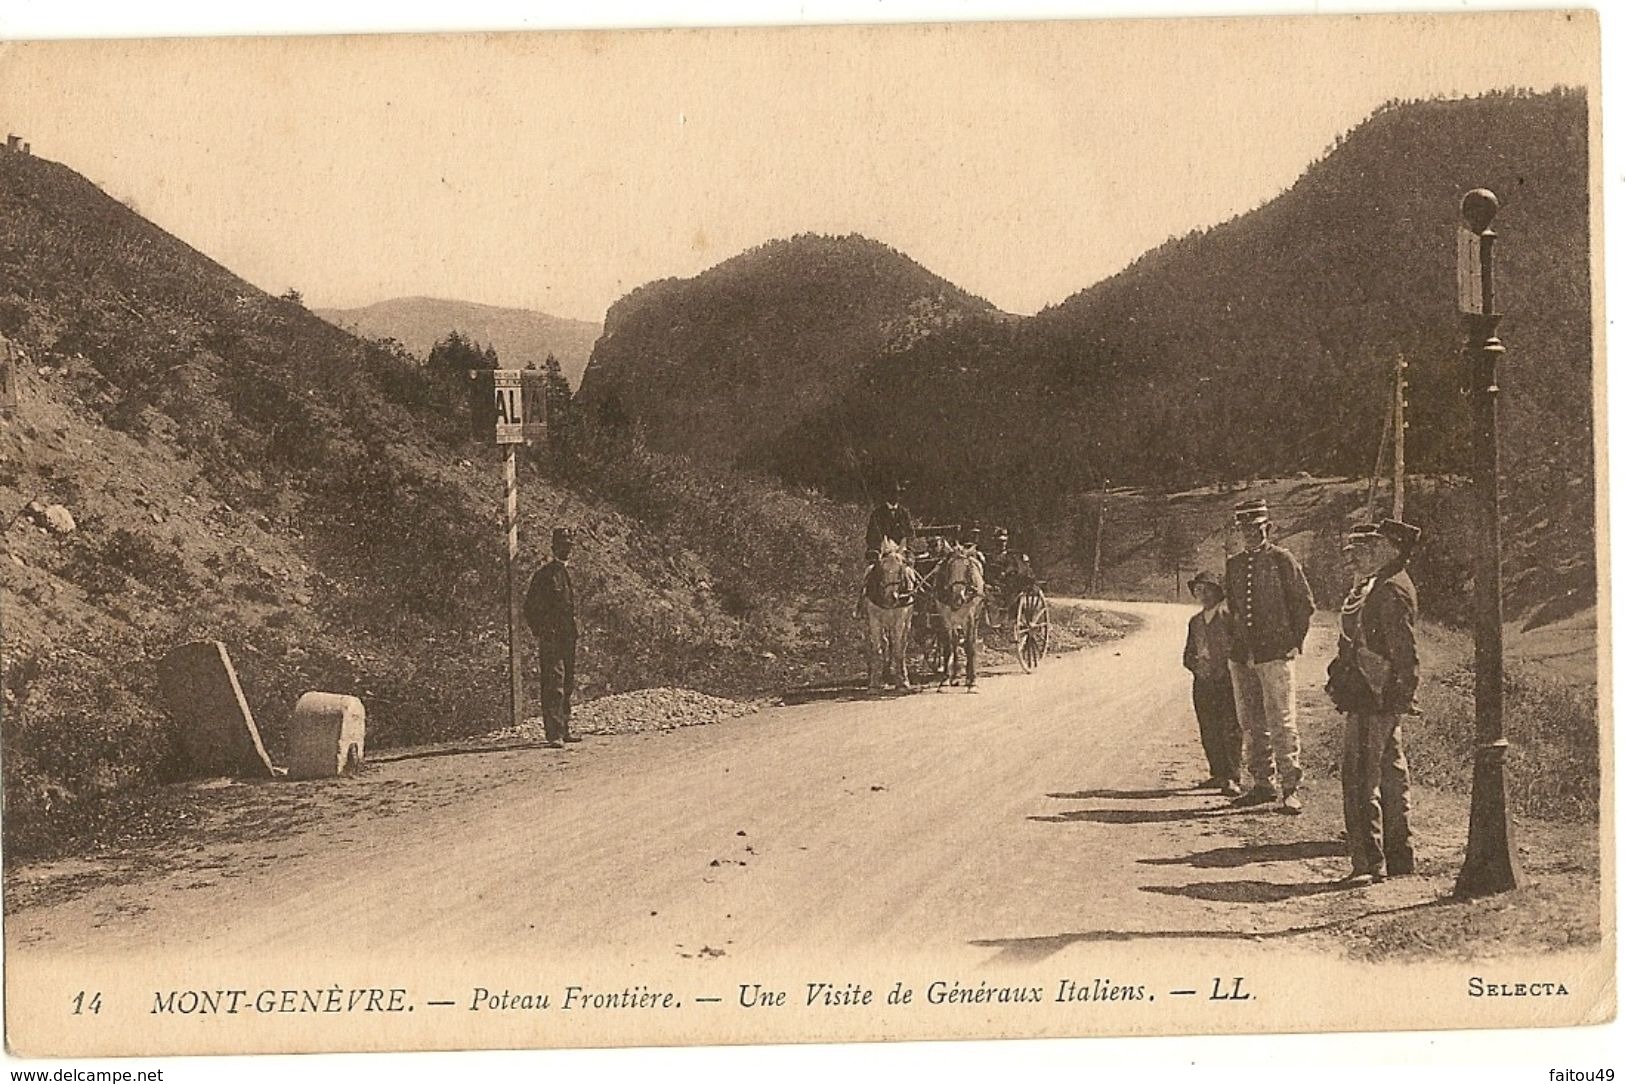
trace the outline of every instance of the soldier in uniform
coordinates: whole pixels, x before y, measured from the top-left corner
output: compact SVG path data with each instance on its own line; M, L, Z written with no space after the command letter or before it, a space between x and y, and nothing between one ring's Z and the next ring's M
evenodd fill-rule
M866 534L866 559L871 565L877 559L883 540L888 538L906 551L910 550L915 534L909 512L901 503L901 496L904 488L901 480L893 482L884 502L874 508L868 522Z
M1233 622L1230 669L1237 713L1244 733L1250 789L1232 801L1242 807L1265 805L1280 800L1280 812L1295 814L1303 812L1296 791L1301 780L1300 743L1297 726L1294 660L1301 651L1314 609L1313 596L1302 567L1291 552L1269 541L1270 525L1266 502L1259 497L1236 505L1234 517L1245 547L1228 558L1226 568L1227 601Z
M552 558L532 576L524 602L523 610L526 621L536 638L541 672L542 708L547 748L558 748L582 740L570 732L571 699L573 695L577 629L572 586L568 563L573 546L573 529L562 526L554 528L551 539Z
M1355 582L1342 604L1339 652L1329 668L1328 694L1346 717L1344 749L1341 768L1346 832L1353 870L1343 882L1358 887L1415 871L1409 823L1409 778L1400 723L1402 716L1418 714L1413 701L1420 677L1415 632L1418 605L1416 590L1405 565L1422 532L1415 526L1390 519L1379 525L1361 524L1350 533L1343 551Z

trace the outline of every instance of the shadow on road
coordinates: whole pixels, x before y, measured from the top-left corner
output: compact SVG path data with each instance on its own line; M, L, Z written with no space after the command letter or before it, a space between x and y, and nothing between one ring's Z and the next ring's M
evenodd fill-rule
M1095 789L1073 792L1049 793L1047 797L1062 800L1116 799L1131 800L1147 800L1177 797L1189 797L1203 792L1199 788L1122 790L1110 789Z
M1179 896L1211 902L1234 903L1274 903L1334 892L1351 891L1350 886L1337 882L1281 883L1256 880L1237 880L1218 882L1199 882L1178 886L1155 885L1141 886L1140 891Z
M1198 808L1149 810L1143 809L1074 810L1052 815L1034 815L1027 818L1032 821L1053 823L1149 824L1208 819L1245 814L1246 810L1236 810L1227 806Z
M1163 930L1091 930L1031 937L975 939L969 942L973 947L997 949L997 953L988 963L994 965L1023 965L1041 961L1075 944L1169 940L1214 941L1238 940L1259 941L1282 940L1302 935L1320 933L1354 925L1367 919L1382 918L1461 903L1449 896L1441 896L1435 899L1395 908L1377 909L1325 922L1260 931L1248 930L1185 929Z
M1141 858L1137 860L1140 864L1163 866L1183 865L1199 868L1235 868L1247 865L1320 858L1343 857L1346 853L1346 847L1340 840L1324 841L1304 841L1219 848L1178 857Z
M927 691L936 685L933 678L930 683L916 683L912 691L888 689L870 692L863 683L820 686L805 686L786 690L781 697L781 702L788 706L814 702L844 702L867 701L905 697Z
M781 695L781 703L787 706L816 702L854 702L891 699L935 692L940 688L950 691L965 692L962 682L943 683L940 675L911 674L913 688L909 693L889 688L872 693L861 680L836 684L799 686L785 690ZM1017 672L1013 668L995 667L981 667L978 671L979 681L995 677L1009 676Z

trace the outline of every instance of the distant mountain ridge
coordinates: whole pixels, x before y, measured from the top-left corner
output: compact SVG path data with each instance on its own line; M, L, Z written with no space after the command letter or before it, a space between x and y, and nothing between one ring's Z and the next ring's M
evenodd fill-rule
M579 403L609 417L636 419L652 446L722 462L739 462L743 451L772 442L800 420L829 405L863 366L973 317L996 318L997 310L883 243L856 235L836 237L808 234L755 247L689 279L663 279L638 288L613 304L580 387Z
M316 309L314 313L336 325L369 338L394 338L418 357L426 357L433 345L454 329L484 345L492 344L504 366L516 368L541 367L549 353L556 357L566 378L577 388L602 325L554 316L534 310L428 297L407 297L390 299L355 308Z

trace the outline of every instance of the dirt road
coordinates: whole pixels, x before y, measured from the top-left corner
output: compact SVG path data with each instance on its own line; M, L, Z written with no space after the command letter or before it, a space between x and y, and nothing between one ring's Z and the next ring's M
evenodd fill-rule
M1110 602L1142 620L1126 639L1047 660L1037 674L992 673L974 695L959 688L772 708L712 725L594 740L561 752L531 746L397 755L343 780L220 786L216 817L162 847L9 869L6 923L8 1018L14 1045L67 1053L423 1048L1181 1030L1411 1025L1405 1001L1363 1000L1353 1013L1342 990L1370 976L1331 978L1351 934L1424 952L1544 931L1541 951L1554 954L1595 941L1595 880L1555 836L1546 895L1527 898L1536 915L1591 914L1580 922L1536 920L1502 902L1444 908L1464 842L1461 800L1419 790L1419 875L1356 891L1344 890L1338 790L1325 765L1309 763L1304 817L1231 809L1218 795L1188 789L1204 774L1180 654L1187 607ZM281 1007L279 990L401 986L399 1017L289 1017L279 1007L221 1027L163 1004L167 992L241 990ZM669 1012L558 1014L569 988L675 992ZM817 1002L818 982L840 989L914 983L926 1006ZM986 992L1018 978L1042 1005L930 1002L928 991ZM1310 683L1334 633L1316 628L1300 681ZM1452 996L1467 999L1467 961L1438 964ZM498 991L553 1000L545 1018L520 1002L489 1008ZM104 994L107 1016L87 1023L74 1011L87 990ZM1588 957L1545 955L1541 967L1578 978ZM1215 996L1243 976L1260 995L1235 1001ZM787 999L763 1011L749 993L770 983ZM1491 1022L1478 1002L1461 1001L1477 1024ZM1420 933L1412 919L1443 915Z
M321 815L277 838L203 846L166 872L102 886L55 905L26 907L8 919L10 943L23 952L105 955L187 944L193 952L291 953L338 944L368 954L428 940L441 952L475 952L489 946L556 957L614 954L630 961L714 954L750 958L840 947L872 952L905 946L977 960L1048 955L1076 942L1143 935L1206 938L1269 933L1324 922L1331 904L1321 889L1342 870L1335 840L1277 849L1241 883L1224 850L1237 817L1217 796L1186 791L1203 773L1179 654L1186 607L1121 603L1145 622L1124 641L1049 660L1036 675L993 674L974 695L956 687L899 698L815 703L775 709L709 727L585 743L566 752L531 749L389 761L359 779L276 787ZM1438 887L1419 880L1382 887L1389 908L1433 895Z

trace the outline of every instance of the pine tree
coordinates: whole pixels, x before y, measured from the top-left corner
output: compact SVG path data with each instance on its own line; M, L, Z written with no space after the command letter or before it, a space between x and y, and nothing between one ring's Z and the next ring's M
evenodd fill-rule
M556 462L567 460L571 451L571 423L572 389L556 357L549 353L545 361L546 415L549 450Z
M427 364L431 370L452 374L460 378L465 376L468 370L479 369L495 369L500 367L497 355L493 347L489 344L482 348L473 340L454 329L445 337L436 342L429 353Z

